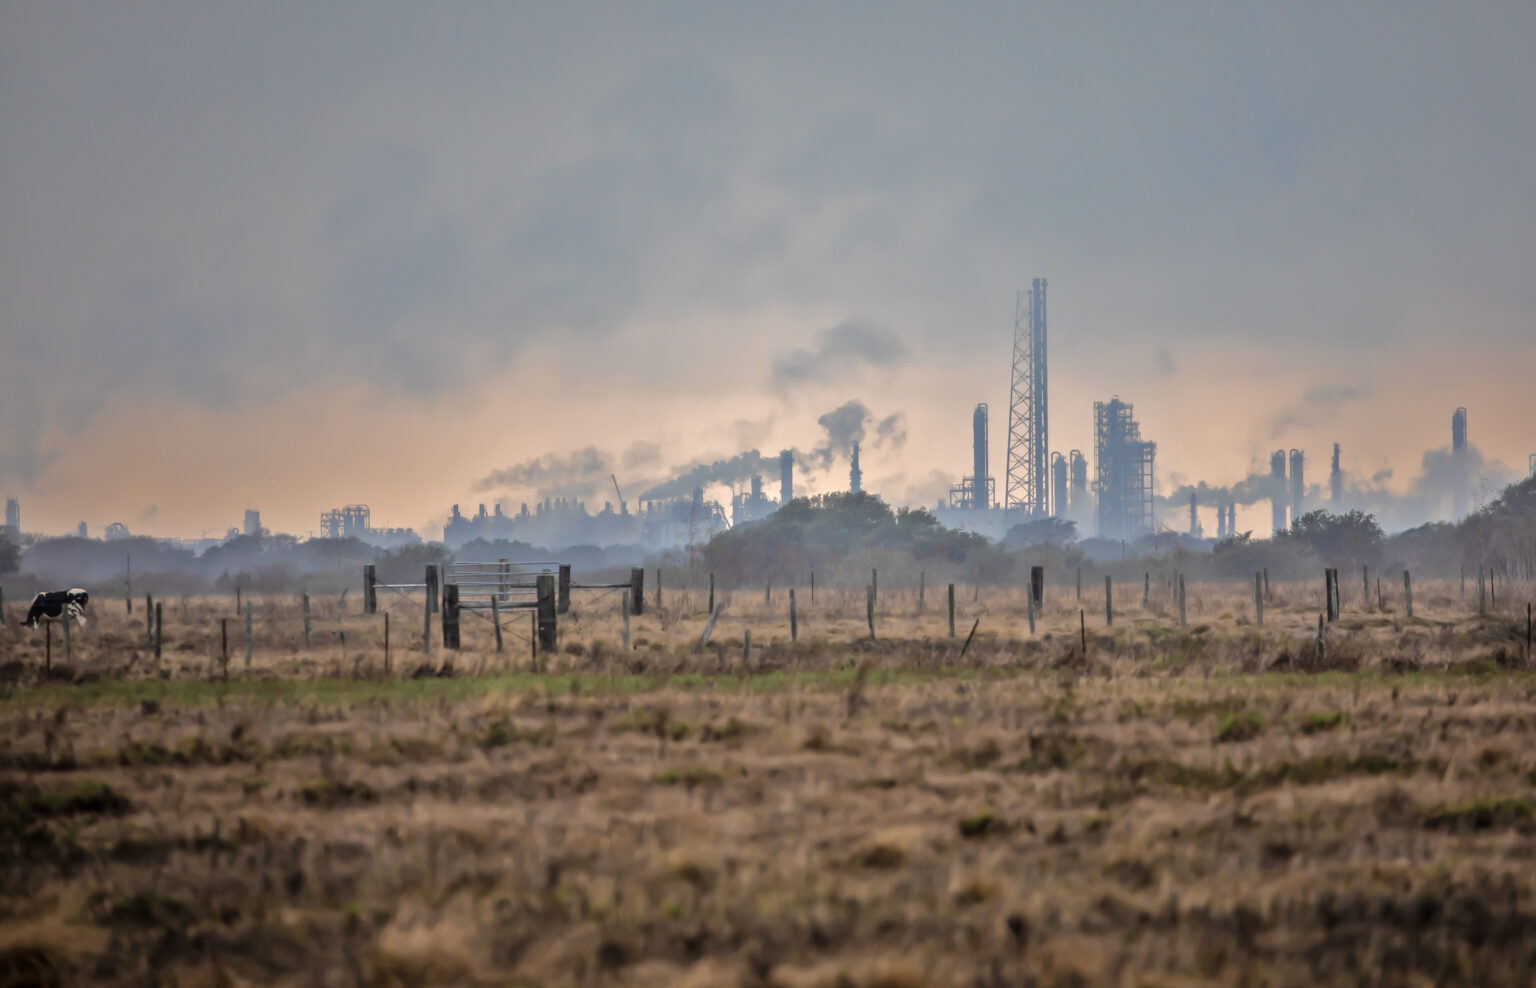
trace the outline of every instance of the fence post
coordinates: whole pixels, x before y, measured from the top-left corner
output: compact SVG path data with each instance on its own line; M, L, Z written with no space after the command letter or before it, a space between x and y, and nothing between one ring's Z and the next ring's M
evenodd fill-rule
M630 588L631 598L631 613L636 616L642 615L644 607L643 601L644 569L636 567L631 569L631 584Z
M558 570L557 605L557 614L568 614L570 607L571 579L571 564L560 564ZM659 607L660 601L660 572L658 568L658 578L657 601Z
M376 564L366 564L363 569L364 614L369 615L377 613L376 578Z
M390 672L390 615L387 611L384 615L384 671L387 676Z
M435 564L427 564L425 568L424 583L427 600L426 611L428 615L436 613L438 609L438 602L437 598L439 583L439 573Z
M1112 577L1107 574L1105 578L1106 610L1106 626L1113 626L1112 585Z
M459 621L460 616L459 585L455 583L448 583L443 586L443 604L441 620L443 643L445 649L459 650L461 644Z
M1318 620L1317 640L1317 669L1320 670L1324 668L1326 664L1326 659L1325 630L1324 617L1321 613Z
M146 641L147 644L153 644L154 638L154 618L153 599L151 594L145 593Z
M743 666L748 667L750 662L751 642L751 634L750 629L744 630L743 653Z
M220 660L221 670L224 680L227 681L228 655L227 618L220 618L221 638L221 645Z
M424 655L430 655L432 639L431 632L431 617L433 610L433 584L429 578L426 582L426 597L423 614L423 649ZM432 576L432 568L429 564L427 568L428 577Z
M1034 590L1033 585L1027 590L1027 608L1029 632L1033 636L1036 631L1036 610Z
M1338 594L1338 571L1334 568L1325 568L1325 610L1327 622L1332 623L1337 620L1339 615Z
M867 613L867 619L871 640L876 639L874 616L876 589L872 583L867 589L866 607Z
M704 627L697 647L701 649L707 645L712 633L718 618L723 611L724 605L723 602L716 607L712 609Z
M707 610L711 613L713 613L715 602L715 575L712 571L709 575L709 587L708 606Z
M72 658L70 628L71 618L69 602L66 600L62 613L62 636L64 661L67 667Z
M789 613L791 637L792 643L797 642L798 636L795 590L791 588L789 591Z
M242 602L242 587L237 583L236 587L237 609L237 614L240 613L243 607Z
M344 590L338 602L337 621L337 627L338 641L344 653L345 645L345 627L344 623L345 611L345 601L346 591Z
M540 653L553 653L557 648L557 593L554 574L540 574L536 580L538 621L537 628L538 645ZM632 613L638 613L639 609L632 598L631 603ZM641 574L644 570L634 569L631 574ZM644 580L642 576L634 579Z
M1144 609L1149 606L1150 594L1150 576L1149 572L1144 572L1144 583L1143 606Z
M622 641L623 651L628 652L630 648L629 598L628 590L622 592L621 599Z
M1404 585L1406 616L1412 619L1413 615L1412 587L1410 571L1404 570L1403 578Z
M1177 590L1178 594L1179 618L1181 628L1187 626L1186 613L1186 599L1185 578L1183 574L1179 574L1178 579Z
M154 606L154 631L153 638L155 659L157 663L161 660L163 643L163 604L157 601Z
M1044 583L1044 566L1032 566L1030 573L1030 594L1036 608L1043 608Z
M948 620L949 636L952 640L955 636L955 585L951 582L948 586Z
M499 655L503 650L503 636L502 629L499 618L499 610L498 597L494 594L491 599L491 608L495 639L496 651Z
M1264 618L1262 586L1262 576L1260 572L1255 572L1254 577L1254 600L1257 624L1262 626L1264 622Z
M245 638L245 666L247 670L251 668L253 652L253 610L251 602L247 600L245 608L246 629Z

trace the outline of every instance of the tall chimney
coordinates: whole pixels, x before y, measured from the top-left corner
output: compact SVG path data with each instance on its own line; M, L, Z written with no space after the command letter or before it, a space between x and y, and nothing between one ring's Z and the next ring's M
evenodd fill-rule
M793 498L793 454L791 450L785 449L779 455L781 474L781 481L780 502L781 506L789 503Z
M1336 511L1342 500L1343 486L1341 463L1340 444L1336 442L1333 447L1330 476L1330 501Z
M990 506L987 488L988 466L987 446L988 438L988 406L984 403L978 403L973 414L973 461L972 508L984 510Z
M1453 512L1455 520L1461 520L1467 514L1468 488L1468 447L1467 408L1458 406L1453 415L1452 424L1453 480Z
M1196 538L1200 537L1201 533L1198 520L1197 509L1197 496L1195 492L1191 490L1189 504L1189 535Z
M1305 492L1304 473L1304 453L1298 449L1291 449L1289 454L1290 464L1291 520L1293 525L1303 514Z
M1271 484L1272 530L1277 535L1287 529L1287 495L1285 482L1286 472L1286 450L1275 450L1271 457Z
M852 446L850 469L850 493L858 494L862 492L862 474L859 463L860 446L856 441Z

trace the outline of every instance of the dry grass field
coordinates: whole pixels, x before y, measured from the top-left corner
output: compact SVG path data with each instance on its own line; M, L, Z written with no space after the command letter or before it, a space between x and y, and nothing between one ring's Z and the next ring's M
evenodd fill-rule
M251 667L232 598L165 601L162 658L146 647L142 605L98 602L66 665L57 633L46 675L41 635L19 632L12 603L0 653L0 984L519 984L899 986L909 985L1530 984L1536 977L1536 682L1525 655L1525 588L1500 588L1499 609L1482 619L1453 583L1415 586L1415 618L1404 615L1400 582L1368 609L1345 575L1343 617L1316 643L1322 585L1277 585L1259 627L1249 584L1189 585L1186 628L1166 584L1117 588L1115 625L1105 626L1103 588L1052 588L1033 637L1020 590L959 588L956 639L949 638L943 590L882 589L871 642L862 590L798 589L799 643L790 644L785 590L735 592L707 649L695 647L705 618L703 593L665 590L664 605L633 619L626 653L615 598L579 593L555 655L533 662L520 616L498 654L486 623L466 615L462 651L422 650L420 600L392 606L390 670L384 670L382 616L346 615L340 644L336 598L314 602L308 647L294 597L256 599ZM230 618L228 679L219 665L221 617Z

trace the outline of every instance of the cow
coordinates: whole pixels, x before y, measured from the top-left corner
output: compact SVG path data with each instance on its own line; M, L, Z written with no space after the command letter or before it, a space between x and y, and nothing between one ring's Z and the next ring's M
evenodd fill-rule
M83 628L86 624L84 613L89 597L87 591L77 588L66 590L48 591L39 593L35 596L22 626L35 629L45 622L74 619Z

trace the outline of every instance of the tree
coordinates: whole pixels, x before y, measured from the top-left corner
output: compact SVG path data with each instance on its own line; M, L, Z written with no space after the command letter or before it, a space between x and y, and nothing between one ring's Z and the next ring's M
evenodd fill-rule
M1282 538L1308 550L1324 560L1336 566L1360 562L1373 562L1378 559L1384 540L1384 534L1374 515L1357 510L1338 515L1322 510L1315 510L1295 519L1290 529Z

